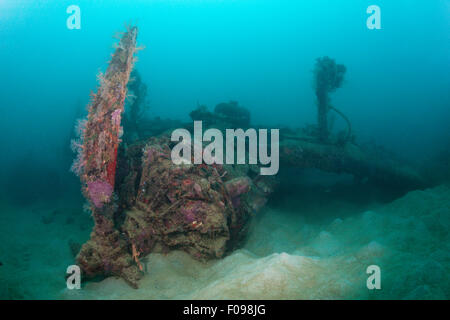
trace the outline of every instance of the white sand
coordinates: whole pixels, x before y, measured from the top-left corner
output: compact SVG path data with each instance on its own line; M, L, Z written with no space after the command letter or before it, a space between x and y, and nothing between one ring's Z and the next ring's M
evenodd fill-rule
M308 224L303 221L300 214L267 210L255 220L247 244L224 259L204 264L194 260L182 252L173 252L167 255L151 254L145 260L147 271L138 290L132 289L120 279L109 278L97 283L91 282L78 291L65 291L61 297L68 299L283 299L422 299L450 299L450 243L449 239L450 217L450 187L441 186L433 189L411 192L404 197L374 211L368 211L324 224ZM366 267L373 264L381 266L381 290L371 291L366 288Z

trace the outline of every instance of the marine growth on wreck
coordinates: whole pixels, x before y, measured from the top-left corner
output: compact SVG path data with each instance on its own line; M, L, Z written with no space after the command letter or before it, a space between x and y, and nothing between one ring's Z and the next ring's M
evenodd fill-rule
M331 106L328 94L341 86L346 68L328 57L318 58L315 65L314 76L318 115L317 131L285 131L280 144L278 130L271 132L272 138L276 134L276 142L267 139L266 129L259 129L259 141L251 124L249 111L234 101L218 104L212 113L203 105L189 113L194 125L167 132L120 145L122 134L121 120L135 56L138 27L128 27L114 53L105 76L100 76L100 85L89 108L89 114L84 124L76 166L80 175L83 193L89 202L95 223L90 240L81 247L76 259L85 277L106 276L119 276L136 289L145 271L140 259L151 253L181 250L202 261L221 258L239 248L241 241L246 237L252 216L263 208L279 182L275 172L267 175L251 155L258 148L271 146L271 154L289 167L317 169L327 172L352 174L357 179L370 179L375 185L395 185L402 192L426 186L426 182L418 171L395 161L377 161L365 150L350 140L351 128L348 118ZM348 132L344 140L334 137L327 123L329 110L336 110L348 123ZM215 147L207 160L204 138L210 131L202 132L203 123L215 133L208 140ZM131 104L131 117L136 131L139 106ZM224 147L221 129L231 141ZM230 128L240 128L240 137ZM182 160L173 158L183 152ZM238 161L234 162L236 150ZM266 134L262 141L261 132ZM223 157L218 157L219 150Z
M232 300L239 309L223 309L232 313L252 310L254 317L273 316L269 300L366 299L450 299L450 137L447 123L450 116L448 57L449 45L445 40L448 8L441 1L408 7L395 3L332 2L274 0L224 1L114 1L114 5L84 1L69 6L41 1L26 3L0 0L0 59L3 63L0 91L2 150L0 161L0 300L57 299L171 299L183 307L164 311L182 316L221 316L214 307L200 309L198 300ZM421 33L405 32L417 27L420 20ZM268 300L249 304L235 300Z

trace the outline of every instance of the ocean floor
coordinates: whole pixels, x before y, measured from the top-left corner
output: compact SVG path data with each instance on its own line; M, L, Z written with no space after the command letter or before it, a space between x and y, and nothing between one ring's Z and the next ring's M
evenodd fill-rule
M74 262L69 241L81 243L88 238L92 224L89 215L80 210L80 204L62 205L51 208L41 205L19 210L6 206L1 208L0 233L0 298L21 299L25 298L54 299L450 299L450 238L450 186L440 186L426 191L414 191L388 204L356 205L333 196L333 191L325 190L322 198L318 197L308 202L291 197L272 203L254 218L247 241L243 247L221 260L202 263L181 252L175 251L168 254L151 254L142 260L146 271L138 289L132 289L121 279L112 277L102 280L84 283L81 290L65 290L65 272L68 265ZM368 290L366 268L375 264L381 268L381 290Z
M83 203L76 199L61 199L52 203L42 202L20 207L2 204L0 206L0 299L54 299L59 297L65 287L65 275L67 266L74 264L74 259L71 249L70 243L82 243L88 239L93 225L92 220L88 213L83 212L82 207Z

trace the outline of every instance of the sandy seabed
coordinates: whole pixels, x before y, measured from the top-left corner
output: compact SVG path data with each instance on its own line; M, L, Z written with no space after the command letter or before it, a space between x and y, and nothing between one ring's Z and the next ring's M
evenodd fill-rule
M239 299L450 299L450 238L450 186L440 186L422 191L414 191L391 203L349 215L345 213L345 204L333 213L322 213L317 220L307 219L296 210L269 206L254 218L247 241L243 247L220 260L203 263L193 259L184 252L174 251L166 255L154 253L142 259L146 272L137 290L130 287L121 279L111 277L103 280L84 283L81 290L65 290L65 273L67 266L74 263L68 240L82 243L88 238L92 223L88 214L80 212L79 206L62 204L55 209L44 204L18 210L4 205L0 219L1 237L0 246L0 298L6 299ZM381 290L368 290L366 268L374 264L381 268ZM331 210L329 205L323 210Z

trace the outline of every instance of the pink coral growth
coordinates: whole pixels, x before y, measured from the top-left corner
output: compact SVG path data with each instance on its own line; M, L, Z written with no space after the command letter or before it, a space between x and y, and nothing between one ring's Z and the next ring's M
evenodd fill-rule
M113 126L120 126L121 120L121 111L120 109L116 109L111 115L112 122Z
M236 178L231 180L226 183L226 188L228 192L231 197L232 203L234 208L238 208L240 205L240 196L250 191L250 182L248 178Z
M113 187L107 182L100 180L95 180L97 181L92 181L87 183L87 185L89 197L93 204L98 208L102 208L104 204L110 201L110 198L113 192Z
M148 147L147 151L148 159L149 163L152 163L154 160L156 156L156 150L152 147Z
M76 175L80 177L83 172L85 165L85 159L83 149L82 142L79 138L78 140L71 140L71 148L73 152L77 154L76 158L73 163L70 169L70 171L74 173Z
M77 152L77 156L72 165L70 169L71 172L78 176L81 176L84 170L85 164L84 155L82 151Z
M231 180L226 183L226 188L228 192L231 196L232 197L240 196L242 194L247 193L250 189L250 182L248 178L236 178Z
M206 210L205 205L202 201L191 201L187 203L186 203L184 207L181 208L181 212L184 216L185 220L187 223L191 223L196 220L200 219L200 214Z
M150 146L146 148L147 155L149 163L153 163L157 158L163 155L159 150L152 146Z
M75 133L78 138L71 140L71 148L73 152L77 154L76 158L73 163L70 169L75 175L80 176L83 172L86 161L85 160L83 149L83 143L84 133L86 126L87 121L82 119L78 119L75 126Z
M85 119L78 119L75 126L75 133L77 137L83 137L87 122L87 120Z

